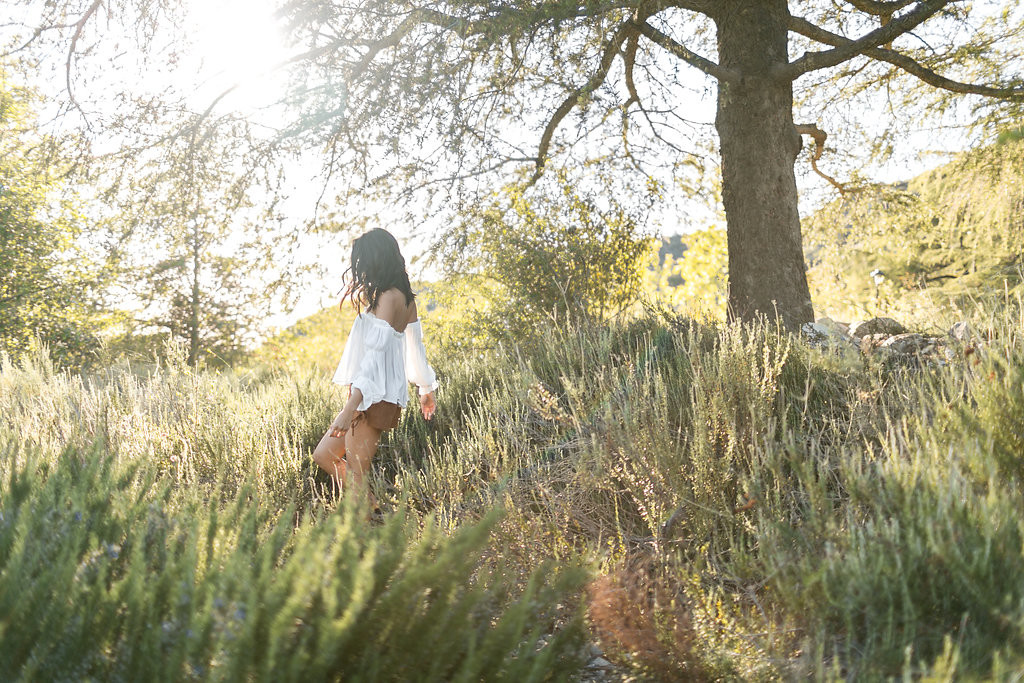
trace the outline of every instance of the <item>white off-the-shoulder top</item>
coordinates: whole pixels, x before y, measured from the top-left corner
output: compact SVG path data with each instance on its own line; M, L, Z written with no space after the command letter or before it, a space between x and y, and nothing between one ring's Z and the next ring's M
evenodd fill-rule
M435 372L427 362L421 323L417 321L407 325L404 332L398 332L385 320L365 312L357 315L349 336L340 362L332 381L342 385L349 385L362 391L362 400L356 409L363 410L380 401L388 401L405 407L408 397L408 382L417 384L421 396L438 388Z

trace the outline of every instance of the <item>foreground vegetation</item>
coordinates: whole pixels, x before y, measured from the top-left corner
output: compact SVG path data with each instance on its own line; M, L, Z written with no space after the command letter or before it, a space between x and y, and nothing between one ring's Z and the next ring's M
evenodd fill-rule
M197 373L175 358L142 375L117 366L85 379L54 371L43 355L0 370L0 502L0 668L26 679L299 679L538 680L569 678L584 665L588 637L619 667L653 678L865 677L932 674L995 677L1024 672L1024 524L1018 512L1024 505L1024 305L1011 299L996 313L974 320L975 338L943 366L895 365L814 349L773 327L708 327L662 312L627 322L544 330L514 347L435 355L444 387L433 424L409 412L382 447L373 483L389 514L382 527L367 527L337 501L308 456L340 400L337 390L319 373Z

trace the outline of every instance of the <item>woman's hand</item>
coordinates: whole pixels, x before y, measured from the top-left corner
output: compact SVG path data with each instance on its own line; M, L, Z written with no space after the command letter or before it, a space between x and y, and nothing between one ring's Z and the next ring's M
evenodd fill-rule
M423 415L426 420L431 420L436 410L436 405L433 393L432 392L424 394L419 397L420 406Z
M343 438L345 434L351 426L352 416L351 412L343 409L338 415L332 423L328 431L328 436L335 438Z

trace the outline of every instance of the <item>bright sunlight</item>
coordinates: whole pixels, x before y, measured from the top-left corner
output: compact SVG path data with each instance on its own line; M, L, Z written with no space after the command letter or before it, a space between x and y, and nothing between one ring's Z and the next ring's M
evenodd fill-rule
M280 96L283 76L274 72L274 67L286 60L289 54L274 19L272 4L264 0L193 0L186 21L193 42L189 67L179 71L182 79L174 84L184 92L194 87L197 97L212 100L231 88L235 88L225 99L228 107L247 112L267 106Z

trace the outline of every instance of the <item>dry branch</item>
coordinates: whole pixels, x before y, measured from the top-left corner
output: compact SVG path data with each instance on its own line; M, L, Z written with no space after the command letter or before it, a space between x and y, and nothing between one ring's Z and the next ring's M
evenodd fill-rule
M811 155L810 160L812 168L817 174L826 180L838 190L841 195L845 194L847 190L845 186L818 168L817 161L821 158L824 148L824 144L828 134L815 124L796 124L796 129L799 134L811 136L815 142L815 148Z

